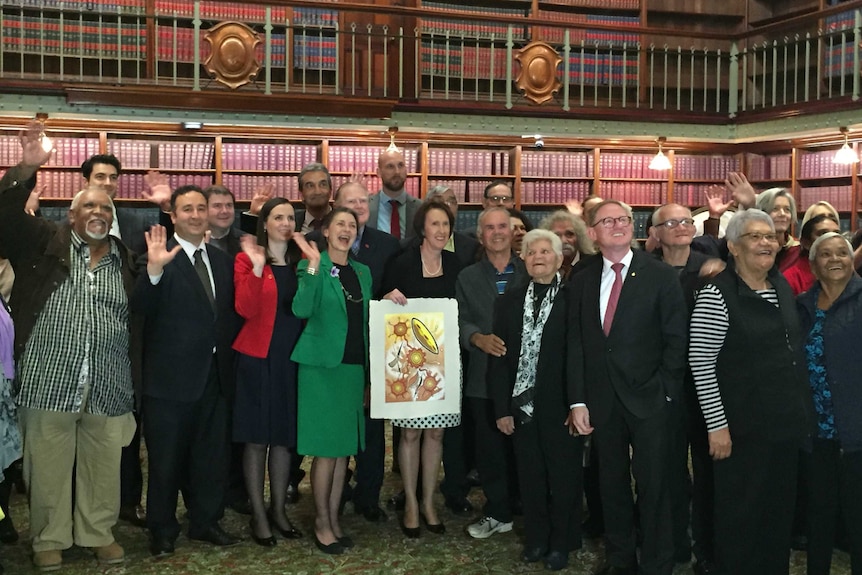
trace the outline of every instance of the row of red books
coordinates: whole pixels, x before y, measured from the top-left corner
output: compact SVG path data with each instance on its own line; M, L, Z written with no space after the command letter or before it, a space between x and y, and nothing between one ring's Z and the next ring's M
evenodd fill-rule
M37 172L37 186L45 185L45 190L42 195L43 197L58 198L67 198L71 199L76 193L82 189L85 183L79 170L69 171L47 170L41 170Z
M842 164L834 163L835 150L828 150L820 152L802 152L799 156L800 178L848 177L851 175L851 171L855 167Z
M506 50L502 48L478 47L474 46L454 46L447 49L444 45L439 44L432 48L431 45L423 43L421 51L421 73L425 75L448 76L458 78L481 79L501 79L506 77L507 67L511 68L513 78L517 73L517 67L515 63L507 60Z
M710 184L679 184L675 183L673 188L674 198L674 202L684 205L694 207L705 206L707 201L705 193L712 185ZM725 189L722 184L721 189Z
M593 156L591 152L537 152L523 151L521 158L521 170L522 176L552 177L593 177Z
M261 175L257 176L233 174L225 174L222 178L223 185L233 192L237 200L251 200L257 191L266 186L274 186L273 192L274 196L287 198L291 200L301 200L296 177L283 175Z
M261 5L233 2L214 2L200 1L200 16L205 19L228 20L238 20L244 22L265 22L265 6ZM155 10L157 15L175 15L189 17L194 15L194 3L180 0L155 0ZM273 20L284 20L287 16L286 8L273 5L271 14Z
M639 0L541 0L542 4L566 6L567 7L578 7L598 9L637 10L640 8Z
M833 205L839 211L850 211L853 209L852 204L852 186L825 186L821 187L801 187L799 190L798 201L798 207L802 210L819 201L826 201Z
M378 157L384 151L386 147L370 146L360 146L330 145L328 153L328 160L327 165L330 171L339 172L351 172L372 173L376 172L378 165ZM418 173L418 149L405 147L401 149L408 173Z
M719 155L705 156L689 156L676 154L674 159L673 166L674 178L678 180L691 179L697 179L723 181L729 172L740 172L739 160L737 156L723 156Z
M663 203L667 197L667 183L617 182L600 182L600 188L597 193L602 197L617 199L631 205L657 205Z
M504 175L508 174L509 160L509 152L469 149L444 148L446 149L429 149L428 156L428 172L434 174L494 175L495 174Z
M569 200L573 199L582 200L590 194L590 186L588 181L554 181L552 182L522 182L521 187L521 201L528 203L546 203L563 204Z
M226 170L248 170L299 171L308 163L316 162L318 157L318 149L317 145L291 144L227 143L223 143L222 148L222 167Z
M158 26L156 38L156 53L160 61L194 62L195 30L188 28L175 28L171 26ZM201 62L205 61L211 52L211 45L203 40L203 31L198 34L198 44L200 48L200 58Z
M79 167L86 159L95 154L99 153L99 143L98 139L88 138L55 138L53 140L55 150L47 164L49 166L62 166Z
M124 169L149 169L152 165L152 147L151 142L147 141L125 140L110 140L108 143L108 153L115 155L120 161Z
M169 143L158 143L158 167L162 169L212 169L214 148L212 143Z
M764 156L753 154L746 154L747 170L747 175L749 180L790 180L791 174L792 157L790 155L774 156Z
M649 154L602 153L600 157L599 166L599 177L639 178L664 179L669 175L666 171L659 171L650 169L649 165L654 156Z

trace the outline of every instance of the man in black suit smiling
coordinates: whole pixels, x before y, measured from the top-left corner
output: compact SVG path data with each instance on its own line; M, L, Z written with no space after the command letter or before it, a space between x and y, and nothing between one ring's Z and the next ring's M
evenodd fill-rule
M680 401L687 348L687 310L675 269L642 252L632 252L632 214L628 206L616 200L605 200L592 211L589 234L602 253L571 278L569 349L569 396L575 399L570 413L573 425L581 435L593 434L598 449L601 493L605 519L608 564L601 573L616 574L671 575L674 565L666 477L669 431L670 401ZM631 482L632 473L637 484L643 536L640 571L637 565Z
M207 202L201 189L194 186L183 186L174 191L171 197L171 215L176 234L168 239L162 226L154 226L146 235L147 246L146 273L141 274L133 296L133 308L145 316L143 374L143 407L147 420L145 435L148 451L149 473L147 503L148 527L152 535L151 552L158 557L172 554L180 528L176 518L177 497L180 486L188 488L189 538L221 545L236 544L238 540L224 532L218 523L223 510L228 451L228 408L233 392L233 352L231 348L239 323L234 308L233 261L227 254L206 244L204 237L207 227Z

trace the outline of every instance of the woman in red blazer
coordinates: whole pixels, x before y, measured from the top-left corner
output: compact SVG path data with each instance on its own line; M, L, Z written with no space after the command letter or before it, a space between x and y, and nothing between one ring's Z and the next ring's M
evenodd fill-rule
M291 308L297 285L295 266L300 257L300 245L307 245L299 233L295 239L295 216L293 208L285 198L273 198L265 203L258 218L257 237L247 236L241 238L242 252L236 256L234 274L236 311L246 320L233 346L237 353L237 385L233 419L233 441L245 444L243 464L246 485L253 512L250 527L253 540L263 546L276 546L274 530L290 540L301 537L285 514L285 497L290 466L290 451L296 447L296 385L297 365L289 359L302 327L300 320L293 315ZM268 450L271 506L267 513L264 502L264 480Z

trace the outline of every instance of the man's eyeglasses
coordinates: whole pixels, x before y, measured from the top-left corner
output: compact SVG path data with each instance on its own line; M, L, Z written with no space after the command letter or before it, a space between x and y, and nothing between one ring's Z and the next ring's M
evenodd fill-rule
M512 196L506 196L494 195L492 196L486 196L486 199L494 203L500 204L514 201Z
M616 223L618 223L622 226L627 226L632 222L632 218L629 216L620 216L615 218L611 217L606 217L599 220L594 223L592 227L600 226L604 228L613 228Z
M696 223L693 218L682 218L680 219L670 219L660 223L656 224L656 227L665 227L671 229L673 229L681 225L692 226Z

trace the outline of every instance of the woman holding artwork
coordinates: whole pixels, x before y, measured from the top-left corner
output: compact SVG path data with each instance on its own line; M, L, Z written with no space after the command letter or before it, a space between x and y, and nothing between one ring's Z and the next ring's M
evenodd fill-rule
M371 274L368 267L349 257L358 232L358 220L354 212L345 207L336 207L324 219L321 229L329 247L322 253L298 235L294 238L307 258L298 265L298 288L292 304L293 314L308 321L290 358L299 364L298 381L298 423L297 452L315 457L311 469L311 480L316 512L314 530L316 546L326 554L340 554L354 542L341 531L338 513L348 458L364 446L364 428L363 399L366 380L368 305L372 289Z
M521 490L525 522L525 544L521 559L526 562L544 561L547 569L558 570L567 567L569 551L581 547L580 523L582 488L582 438L571 434L563 422L567 421L572 400L567 392L566 377L566 284L560 272L563 259L562 242L555 233L537 228L524 235L521 254L532 281L513 286L496 300L494 308L494 334L505 342L507 351L503 356L489 356L488 377L489 394L493 402L497 427L503 434L512 436L520 486L528 486Z
M384 278L383 291L385 298L404 306L409 298L455 298L456 279L461 266L454 253L444 250L454 227L454 217L445 203L432 200L421 204L414 217L413 224L417 236L422 238L420 245L408 248L388 264ZM420 533L420 516L431 533L444 533L445 527L439 519L433 503L433 498L442 457L444 429L460 425L460 413L435 415L409 419L396 419L391 422L401 429L398 454L405 495L405 507L401 527L406 537L415 539ZM417 493L420 466L422 470L422 503L420 508Z

